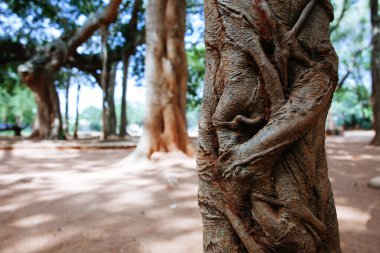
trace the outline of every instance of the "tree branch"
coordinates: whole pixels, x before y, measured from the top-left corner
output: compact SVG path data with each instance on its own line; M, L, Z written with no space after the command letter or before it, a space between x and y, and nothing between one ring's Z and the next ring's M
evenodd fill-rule
M22 80L29 85L36 85L32 83L37 81L36 77L38 77L41 71L50 72L50 71L55 72L59 70L67 61L71 57L76 54L76 49L82 44L89 39L96 30L103 25L108 25L115 20L121 0L111 0L110 4L104 9L98 11L94 14L91 14L82 27L72 33L67 39L67 35L63 35L58 39L44 46L43 50L40 50L27 62L18 67L18 71Z
M349 76L352 72L351 69L348 69L346 73L343 77L339 82L336 89L337 90L341 89L344 83Z
M95 73L102 68L102 64L100 56L97 54L90 55L82 54L78 54L76 53L68 58L67 62L66 62L65 66L74 67L80 70L91 74Z
M348 10L350 5L349 4L349 0L344 0L343 6L340 14L336 22L333 26L330 27L330 34L332 33L339 27L340 23L344 17L347 10Z
M99 29L103 25L108 25L112 23L115 19L117 15L117 11L122 0L112 0L108 6L104 9L98 11L94 14L91 14L87 20L81 28L77 30L69 40L67 44L68 50L70 54L78 47L89 39L95 31Z
M8 40L3 40L5 41L0 41L0 66L5 65L11 62L18 61L25 61L31 58L32 54L35 52L35 48L29 47L29 48L21 43L19 42L15 42Z
M352 72L353 65L354 65L356 61L358 56L365 50L369 48L371 48L367 46L362 48L361 48L357 50L353 53L351 63L348 67L348 69L346 73L343 77L339 82L336 89L337 90L341 89L344 83L347 79L352 73L353 71Z

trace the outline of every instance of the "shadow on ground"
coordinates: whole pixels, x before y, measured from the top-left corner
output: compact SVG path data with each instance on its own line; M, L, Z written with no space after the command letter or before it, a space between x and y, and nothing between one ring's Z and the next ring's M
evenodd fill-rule
M201 219L196 202L197 180L194 159L178 154L154 156L152 161L141 165L129 164L123 167L119 163L131 150L120 149L88 150L45 148L20 148L0 150L0 253L159 253L166 252L197 253L202 252ZM328 137L326 150L329 156L330 176L333 186L339 219L343 251L347 253L375 253L380 247L380 192L366 187L369 179L380 174L380 149L365 145L371 136L367 133L360 135L350 133L345 137Z
M0 152L0 200L0 253L56 253L81 252L85 253L156 252L201 252L201 222L196 200L197 180L195 174L195 160L178 154L167 157L155 157L153 161L138 167L134 166L123 168L112 166L128 155L126 150L92 150L88 151L70 150L21 150L15 149Z
M367 132L348 132L345 137L336 137L328 138L326 150L329 158L330 176L334 192L338 215L343 252L372 253L379 252L380 244L380 190L371 189L367 185L370 179L380 175L380 148L373 147L366 145L370 142L372 135Z

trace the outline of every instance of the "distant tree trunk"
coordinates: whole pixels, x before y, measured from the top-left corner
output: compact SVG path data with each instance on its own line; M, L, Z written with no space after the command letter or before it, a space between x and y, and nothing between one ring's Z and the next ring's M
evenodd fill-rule
M121 0L111 0L108 6L89 16L83 26L75 30L69 38L60 38L48 44L37 52L30 60L18 67L18 71L23 82L35 92L37 101L38 111L38 125L42 129L37 129L33 132L32 137L41 138L64 138L62 127L62 119L59 107L59 101L57 93L53 84L54 80L53 78L56 72L66 63L72 58L77 55L76 49L90 38L94 32L102 26L107 26L115 20ZM43 106L51 106L46 108Z
M134 155L136 158L141 157L149 158L152 153L158 151L168 152L173 151L182 151L187 154L192 154L193 148L187 133L185 114L186 108L186 91L187 73L186 58L184 42L186 11L186 0L150 0L147 7L146 20L146 41L147 45L146 60L146 75L147 97L144 125L144 131Z
M78 136L79 120L79 108L80 94L81 86L79 82L78 84L77 91L76 108L75 124L74 127L74 139L78 140Z
M370 0L371 14L372 36L372 49L371 62L372 84L372 101L374 124L375 136L372 142L373 145L380 146L380 23L379 8L379 4L378 0Z
M65 125L64 130L65 134L69 135L69 92L71 81L71 72L68 72L67 82L66 84L65 101Z
M332 7L329 1L304 0L300 1L254 0L229 1L215 0L205 0L206 30L205 34L206 54L206 79L199 126L199 143L197 161L199 180L199 204L203 220L204 252L254 253L267 252L302 252L306 253L321 252L341 252L337 219L332 191L329 180L325 149L325 125L327 114L338 79L337 72L338 60L329 38L329 24L333 17Z
M108 108L109 108L107 117L108 123L108 136L112 136L116 135L117 121L115 107L114 93L115 93L116 74L117 68L117 62L112 64L109 76L107 87L107 100Z
M102 104L102 134L101 139L106 140L108 139L109 129L108 120L109 110L108 99L107 101L108 93L108 81L109 77L108 60L108 47L107 43L108 33L108 26L103 26L101 27L101 31L102 61L102 62L101 85L103 93Z
M40 139L63 139L64 137L62 122L62 118L60 108L59 99L54 83L54 79L53 74L49 71L41 70L38 76L34 76L33 80L28 80L27 86L33 91L35 97L38 111L37 114L36 124L34 125L34 129L30 137ZM23 68L19 68L19 71L23 72Z
M124 137L128 134L126 130L127 126L127 93L128 71L130 62L130 58L136 50L137 45L141 43L141 38L140 33L137 28L139 12L142 6L143 0L135 0L130 21L128 28L128 33L125 34L125 38L127 43L125 43L123 51L122 59L123 63L123 73L122 92L121 107L120 126L119 137Z
M124 138L127 134L126 127L127 129L127 93L128 73L130 57L129 53L124 52L123 55L123 73L122 88L121 109L120 122L119 137Z

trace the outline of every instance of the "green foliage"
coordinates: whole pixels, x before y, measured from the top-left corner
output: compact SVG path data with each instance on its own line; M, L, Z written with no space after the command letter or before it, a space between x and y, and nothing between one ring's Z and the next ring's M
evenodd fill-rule
M140 103L130 103L129 101L127 109L127 113L128 125L136 124L140 126L144 125L143 124L144 118L144 105L143 105ZM120 114L121 113L117 114L120 115Z
M200 109L199 106L195 108L192 108L188 109L186 113L187 127L191 129L197 128L198 124L199 114Z
M332 107L332 111L336 118L336 124L339 126L343 126L347 129L357 128L366 129L370 129L372 126L371 122L372 114L372 110L371 105L369 101L369 93L367 88L361 85L356 85L351 87L344 87L338 90L335 95Z
M143 104L139 102L135 102L127 101L127 125L130 125L135 124L141 126L143 126L144 118L144 108L145 108ZM116 107L116 111L118 125L120 122L121 104L117 102Z
M142 46L137 47L136 51L131 60L130 66L132 75L135 79L136 86L143 86L143 84L145 73L145 49L146 51L145 45L140 45Z
M368 2L364 1L360 1L350 0L344 16L338 26L331 35L332 40L340 60L339 72L340 82L347 74L347 77L338 89L334 97L331 109L338 126L343 126L347 129L354 128L371 129L372 111L370 101L370 90L371 86L370 71L370 50L369 45L371 40L371 36L369 20L369 9ZM345 0L335 0L334 2L336 21L331 25L334 26L342 10L343 4Z
M7 66L9 67L0 69L0 73L1 77L0 82L0 118L1 122L6 123L18 124L25 125L32 125L37 110L33 94L30 90L20 83L19 79L13 68L11 66Z
M188 90L187 95L187 108L192 109L199 107L202 97L202 91L204 83L205 71L205 50L204 46L195 46L188 50L187 49L188 72L188 81L187 86Z
M33 29L40 25L43 26L43 23L48 22L50 27L53 27L64 32L74 29L78 24L78 19L79 21L82 15L87 16L91 13L97 11L99 7L105 6L104 1L100 0L83 1L73 0L7 0L6 3L10 12L27 21L23 27L26 28L29 26Z
M94 106L89 106L81 113L79 117L80 121L84 120L88 121L89 126L90 130L97 131L101 131L102 127L102 110ZM144 117L144 105L138 102L131 103L133 102L127 101L127 115L128 125L132 125L135 124L141 126L143 125ZM120 122L120 118L119 120L121 108L120 102L119 104L116 104L116 112L118 125Z
M101 131L102 127L102 113L101 109L98 108L93 106L89 106L91 107L88 107L80 114L79 119L82 120L86 120L89 122L89 126L90 130L97 131Z

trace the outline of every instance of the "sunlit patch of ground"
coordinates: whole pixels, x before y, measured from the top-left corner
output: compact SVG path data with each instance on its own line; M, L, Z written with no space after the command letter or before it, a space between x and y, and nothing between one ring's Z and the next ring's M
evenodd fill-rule
M152 161L141 166L130 165L124 168L112 166L123 159L130 151L122 150L87 150L89 151L46 149L15 149L0 152L0 228L0 253L10 253L65 252L69 253L146 252L201 252L201 222L196 200L197 180L195 173L195 161L180 154L155 156Z
M0 253L155 253L170 252L193 253L202 252L202 227L196 199L197 181L194 158L188 158L180 154L156 154L152 160L141 165L131 164L120 166L121 162L130 151L125 149L99 150L57 149L56 145L45 144L41 146L35 143L30 147L0 150ZM345 137L328 137L326 150L329 155L330 175L333 185L341 233L342 244L344 252L377 252L380 247L380 192L366 187L369 179L380 174L380 149L366 146L371 136L368 132L350 133Z
M327 146L326 150L328 155L330 171L329 175L333 186L341 236L342 246L343 252L372 253L379 252L380 246L380 190L371 189L367 185L370 179L380 175L380 148L367 145L373 136L373 132L359 131L353 132L346 132L344 137L329 137L327 140Z

